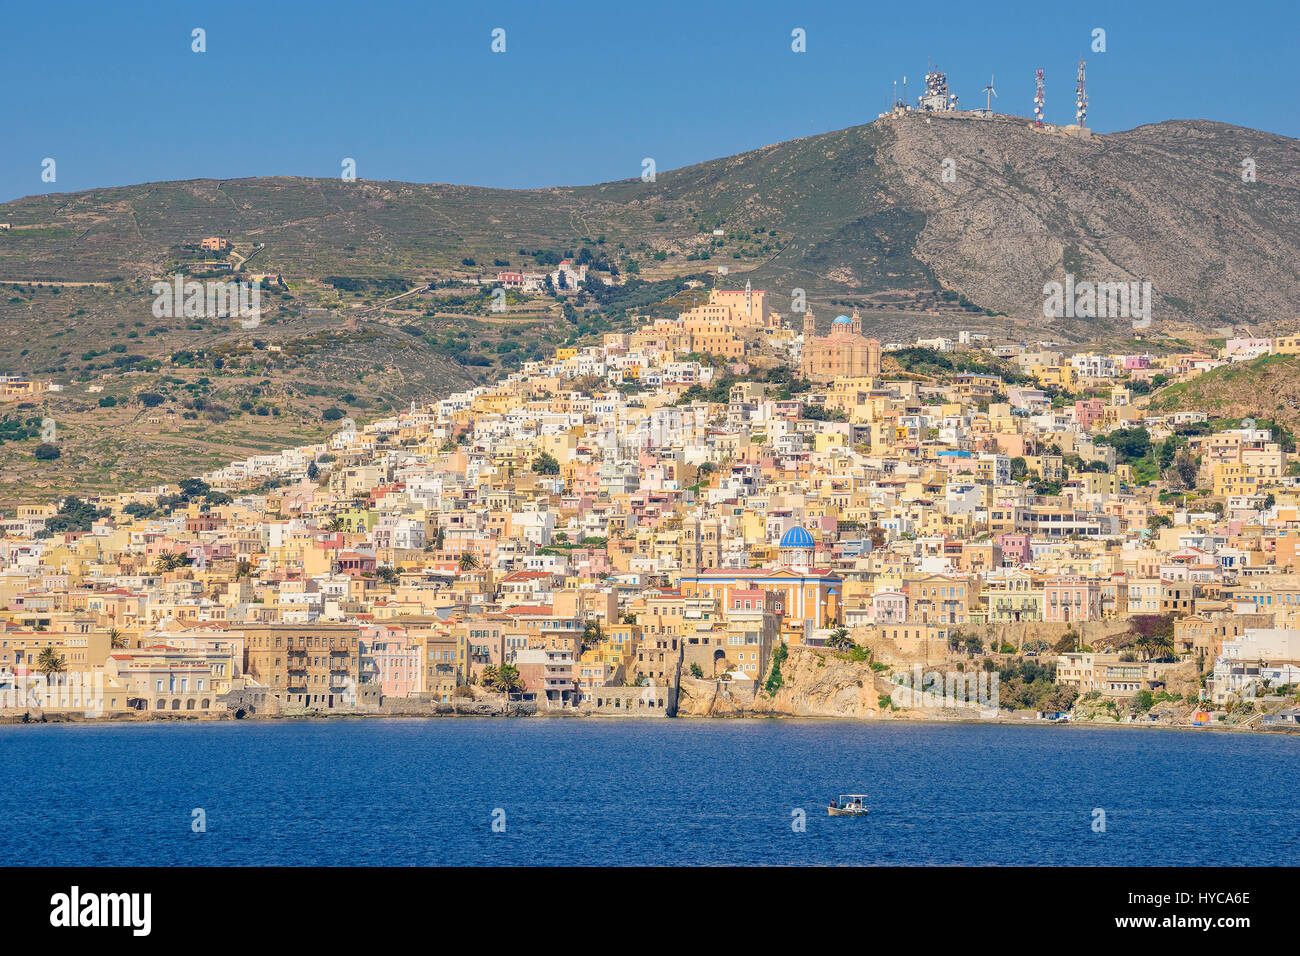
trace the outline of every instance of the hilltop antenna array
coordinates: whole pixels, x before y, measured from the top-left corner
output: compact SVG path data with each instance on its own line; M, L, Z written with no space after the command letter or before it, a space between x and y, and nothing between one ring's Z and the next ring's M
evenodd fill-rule
M958 97L950 93L947 80L946 74L933 67L927 70L925 77L925 93L918 98L918 108L924 111L935 112L948 112L957 110Z
M1035 125L1040 128L1044 125L1043 121L1045 104L1045 85L1044 70L1040 68L1036 72L1036 91L1034 99L1034 105Z
M1081 59L1078 66L1076 97L1076 125L1082 129L1086 128L1087 108L1087 99L1085 79L1085 61Z

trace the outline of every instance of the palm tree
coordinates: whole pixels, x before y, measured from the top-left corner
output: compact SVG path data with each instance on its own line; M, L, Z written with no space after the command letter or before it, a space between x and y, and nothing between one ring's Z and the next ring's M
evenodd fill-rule
M48 681L52 674L63 674L66 670L66 662L63 656L57 653L52 646L48 646L43 649L38 657L37 664L38 669L43 672Z
M155 572L160 574L170 572L189 565L192 561L189 555L176 552L169 552L159 556L155 563Z
M110 649L123 649L127 646L125 637L117 627L113 627L109 630L110 644Z
M1162 658L1173 657L1176 651L1173 635L1163 630L1152 635L1148 645L1149 653L1154 657Z
M854 642L850 639L848 630L842 626L835 629L826 641L826 646L838 649L853 646Z
M482 685L491 690L506 693L518 692L523 689L523 682L518 670L512 664L504 664L494 667L490 665L484 668L482 675Z
M476 557L470 552L464 552L459 559L459 569L463 572L474 570L480 567L480 563Z
M523 683L522 678L517 668L509 664L503 664L497 670L497 683L499 688L507 693L523 691Z

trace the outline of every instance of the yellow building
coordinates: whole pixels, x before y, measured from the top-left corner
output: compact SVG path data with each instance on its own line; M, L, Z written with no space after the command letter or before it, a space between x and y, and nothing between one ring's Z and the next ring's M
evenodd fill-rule
M801 364L801 374L811 381L826 382L843 377L876 377L880 376L881 348L879 340L862 336L860 315L855 311L852 317L839 315L832 322L830 333L825 337L816 337L814 314L809 310L804 317L804 331Z

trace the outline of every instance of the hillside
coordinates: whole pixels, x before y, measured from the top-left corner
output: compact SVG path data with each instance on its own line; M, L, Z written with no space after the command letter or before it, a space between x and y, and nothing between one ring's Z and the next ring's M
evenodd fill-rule
M1223 419L1251 418L1278 423L1293 431L1300 427L1300 355L1268 355L1251 361L1221 366L1188 381L1169 385L1151 395L1150 408L1160 411L1172 411L1182 408L1204 409L1212 418Z
M29 197L0 205L0 318L0 371L51 380L69 387L26 408L0 407L0 417L54 416L69 443L57 470L31 462L31 440L0 442L0 496L48 480L51 491L180 476L216 460L318 436L332 407L360 418L489 378L568 341L688 305L680 280L730 270L723 286L753 280L783 312L795 287L804 289L823 327L836 312L861 308L866 330L887 340L964 327L1014 339L1098 340L1126 334L1127 323L1096 319L1042 320L1043 284L1069 273L1101 281L1151 280L1157 334L1171 329L1292 319L1300 292L1300 143L1286 138L1205 121L1174 121L1089 139L1029 130L1024 120L910 115L784 143L639 179L590 186L529 190L287 177L159 183ZM542 270L579 253L634 279L600 302L511 297L507 313L490 312L486 288L460 284L507 269ZM228 319L154 318L151 284L178 271L200 278L266 280L264 322L251 331ZM204 236L227 238L233 249L215 256L197 248ZM147 414L136 398L146 390L164 396L162 411ZM1242 157L1255 159L1259 182L1240 181ZM944 183L940 170L948 158L956 176Z
M167 270L178 246L210 234L264 245L255 268L291 277L331 275L420 278L438 270L480 276L497 260L532 266L519 249L569 249L600 237L629 259L667 253L662 271L690 271L686 256L708 250L710 266L730 263L783 294L798 284L815 297L882 305L892 293L927 294L942 285L983 307L1031 322L1041 317L1042 284L1067 270L1101 279L1150 278L1166 318L1198 321L1267 320L1289 312L1300 282L1293 264L1300 244L1300 142L1206 121L1173 121L1089 139L1033 131L1014 116L980 120L957 114L892 118L661 173L652 184L635 179L587 187L519 190L380 182L287 178L161 183L32 197L0 205L0 218L15 228L0 237L0 279L96 281L148 278ZM1241 182L1242 158L1255 159L1258 182ZM952 158L955 181L942 182L941 163ZM729 233L723 244L712 244L715 225Z

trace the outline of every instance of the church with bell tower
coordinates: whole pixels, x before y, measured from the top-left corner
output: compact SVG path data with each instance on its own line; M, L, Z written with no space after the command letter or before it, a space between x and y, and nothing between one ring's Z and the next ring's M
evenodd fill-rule
M813 382L825 382L844 377L879 377L881 365L881 344L877 339L864 337L860 314L855 310L851 316L839 315L832 322L829 334L824 337L817 337L814 313L810 310L804 313L801 358L801 374Z

